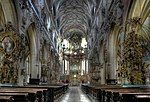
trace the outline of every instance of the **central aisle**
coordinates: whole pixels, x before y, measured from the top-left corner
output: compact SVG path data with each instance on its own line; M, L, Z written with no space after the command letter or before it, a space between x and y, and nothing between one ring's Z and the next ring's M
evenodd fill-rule
M83 94L79 87L69 87L69 89L68 93L64 96L60 102L93 102L91 101L90 100L84 93Z

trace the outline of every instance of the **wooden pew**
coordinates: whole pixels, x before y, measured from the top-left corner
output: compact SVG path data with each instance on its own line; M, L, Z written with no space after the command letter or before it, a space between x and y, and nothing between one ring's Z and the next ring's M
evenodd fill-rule
M150 102L150 94L148 95L135 95L134 97L136 98L137 102Z
M26 86L16 87L18 86L12 87L4 87L0 88L0 94L6 93L5 96L6 96L10 95L14 97L13 95L16 93L16 96L15 97L19 96L19 94L23 93L25 94L26 92L27 96L26 99L30 101L31 102L35 102L33 101L40 102L54 102L54 100L58 99L60 97L67 91L68 87L68 85L58 86L45 86L33 85L29 85L31 86Z
M106 101L109 102L111 101L109 100L113 100L115 102L119 102L117 101L122 102L149 102L150 100L149 100L150 98L149 99L150 94L150 90L137 88L124 88L120 89L105 89L106 94L107 93L106 97L108 98L106 99L110 99ZM143 96L146 96L147 98L142 97ZM145 99L149 101L143 101L145 100ZM140 97L137 96L141 96L141 97Z
M5 97L5 100L8 100L5 102L9 101L7 102L27 102L27 98L26 98L28 95L28 93L12 93L6 92L4 93L0 93L0 95L3 101ZM3 96L3 97L2 98L2 96Z
M19 94L15 94L17 95L15 97L19 96L17 97L22 97L19 95L23 94L27 94L26 97L26 99L32 102L34 102L36 100L38 102L44 102L40 100L42 100L42 93L43 95L42 91L46 89L40 89L26 88L10 88L6 87L8 88L2 88L0 89L0 93L5 94L3 93L12 94L11 96L13 96L14 98L13 94L17 93Z
M132 87L125 87L110 85L100 85L99 87L89 86L83 86L85 85L81 86L81 89L85 92L89 94L90 96L95 97L95 100L96 98L98 102L113 102L111 101L116 102L150 102L150 89L148 88Z
M12 102L13 98L12 96L0 96L0 102Z
M68 85L67 84L65 85L59 86L53 85L55 86L48 86L50 85L45 86L47 85L41 86L37 85L33 85L22 87L23 88L39 89L37 90L41 89L42 90L44 91L42 91L44 96L44 102L54 102L52 101L56 100L64 94L68 89ZM46 89L44 90L43 89Z
M87 85L82 85L81 87L83 88L80 88L94 99L100 102L105 100L104 96L105 97L106 96L106 92L103 90L108 89L114 88L117 89L121 88L121 86L111 85L101 85L96 87ZM109 96L108 95L110 94L107 94L108 98Z
M17 87L19 88L4 88L0 89L0 93L5 93L5 92L9 93L7 92L12 93L20 93L18 94L24 93L28 93L28 97L27 97L29 101L34 102L36 100L38 102L43 102L41 101L45 99L42 98L44 98L43 94L44 96L43 91L48 89L44 88L42 89L40 88L41 89L35 88L21 88Z

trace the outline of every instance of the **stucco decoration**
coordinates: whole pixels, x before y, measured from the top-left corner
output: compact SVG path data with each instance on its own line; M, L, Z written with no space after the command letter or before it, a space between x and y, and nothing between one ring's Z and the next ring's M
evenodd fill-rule
M20 54L21 50L21 46L20 48L21 43L20 38L18 34L16 29L11 25L11 22L9 22L5 27L5 31L0 34L0 56L1 54L0 59L0 83L6 83L17 84L18 78L18 73L19 65L18 63L21 56Z

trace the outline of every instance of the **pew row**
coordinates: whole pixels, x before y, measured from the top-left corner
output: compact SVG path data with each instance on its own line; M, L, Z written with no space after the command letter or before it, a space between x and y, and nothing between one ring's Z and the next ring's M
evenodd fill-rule
M98 87L96 87L88 85L83 84L82 86L81 84L81 87L82 91L91 97L95 100L97 101L95 102L150 102L150 90L149 88L135 87L125 87L113 85L101 85Z
M37 86L33 85L35 86L22 86L6 87L0 87L0 102L54 102L54 100L56 100L61 97L61 96L65 94L65 93L68 89L68 85L56 86Z

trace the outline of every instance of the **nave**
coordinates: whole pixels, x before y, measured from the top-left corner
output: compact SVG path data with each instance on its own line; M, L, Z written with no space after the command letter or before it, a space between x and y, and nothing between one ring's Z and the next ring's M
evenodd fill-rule
M16 102L53 102L58 100L65 95L62 101L68 99L67 101L83 101L87 95L90 99L97 100L101 102L147 102L144 100L150 101L150 0L0 0L0 102ZM74 86L81 86L82 87L71 87ZM71 89L68 91L68 86Z
M88 96L87 98L87 95L81 91L80 87L75 86L73 87L69 87L69 88L68 92L64 95L60 102L92 102L89 98Z
M80 87L76 86L72 87L69 87L69 89L67 93L65 94L67 95L64 95L60 102L92 102L89 98L88 96L87 98L87 95L81 91Z

